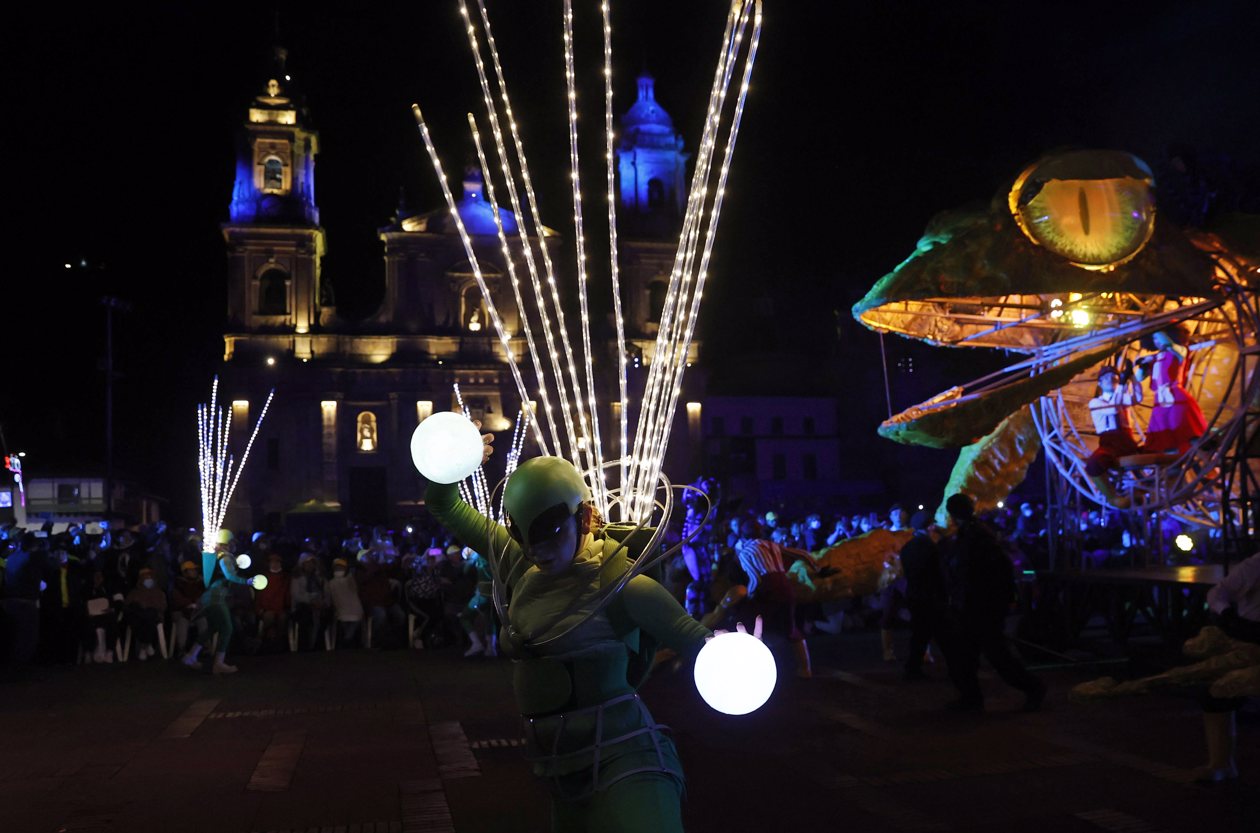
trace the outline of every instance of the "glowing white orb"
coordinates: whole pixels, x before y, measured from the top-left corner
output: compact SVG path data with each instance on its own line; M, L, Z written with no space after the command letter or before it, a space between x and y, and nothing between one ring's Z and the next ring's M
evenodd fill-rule
M1190 535L1182 533L1183 534L1178 534L1174 540L1176 547L1183 552L1190 552L1194 547L1194 542Z
M238 569L243 570L249 569L252 563L251 557L247 554L241 554L236 557L235 563Z
M694 676L697 689L706 703L719 712L732 715L747 714L759 708L769 699L777 681L777 670L772 654L762 641L748 633L730 632L711 639L700 652L695 663Z
M449 484L458 482L471 475L481 464L483 456L483 444L479 431L469 419L453 411L434 413L421 422L413 434L410 446L413 462L419 472L428 479L436 483Z
M255 590L264 590L268 585L268 580L266 576L262 575L257 575L251 578L251 584Z

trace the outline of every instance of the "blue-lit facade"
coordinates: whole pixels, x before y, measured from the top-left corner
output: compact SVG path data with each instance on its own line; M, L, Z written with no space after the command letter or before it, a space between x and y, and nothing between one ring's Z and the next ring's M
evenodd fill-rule
M417 424L431 412L452 408L455 382L472 412L491 431L510 431L520 403L508 364L450 213L446 208L416 213L403 209L377 234L383 246L384 293L376 312L353 321L339 315L322 272L325 243L314 187L319 140L280 63L250 105L237 149L236 180L223 233L228 252L228 316L222 377L224 395L238 404L235 428L245 434L272 385L277 392L237 494L229 525L283 524L324 515L332 525L347 517L372 523L410 517L421 511L424 484L410 463L409 440ZM646 374L654 350L656 327L674 255L685 196L686 153L669 117L656 102L650 77L639 79L637 100L623 118L617 168L623 181L619 204L620 258L628 351L635 373ZM474 243L485 280L510 337L507 349L525 362L526 344L480 170L465 170L457 210ZM596 333L596 375L609 383L598 393L604 425L615 425L619 409L615 370L618 348L611 325ZM691 476L698 424L681 412L668 463L681 476ZM559 270L572 263L572 242L546 227L532 246L546 246ZM501 213L517 274L528 274L511 211ZM690 372L685 398L697 398L699 367ZM575 278L562 272L556 278L563 283Z

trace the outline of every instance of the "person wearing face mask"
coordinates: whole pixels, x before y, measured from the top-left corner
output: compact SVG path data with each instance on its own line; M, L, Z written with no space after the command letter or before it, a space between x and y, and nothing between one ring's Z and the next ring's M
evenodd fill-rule
M156 654L157 628L162 626L167 608L167 594L157 586L155 571L147 567L139 570L139 582L127 595L124 600L124 617L138 645L136 655L141 662Z
M314 553L307 551L300 554L298 560L298 569L290 583L290 594L292 613L299 630L299 643L306 650L313 650L324 631L327 623L327 594L326 581L319 571L319 563Z
M546 781L552 793L552 829L556 831L603 830L681 832L682 769L674 745L636 694L658 645L692 657L713 633L693 619L661 585L644 575L635 576L613 597L610 589L624 577L634 554L606 534L582 476L566 459L544 456L522 462L509 478L503 496L507 525L491 524L459 497L457 485L429 484L425 501L434 515L466 545L490 557L497 592L506 596L506 621L500 635L501 650L513 659L515 697L525 721L528 751L535 775ZM492 435L484 435L486 458L490 456Z
M267 556L267 570L265 574L268 580L266 587L256 590L254 600L256 614L261 624L261 636L264 642L285 644L287 631L289 610L291 605L291 589L290 582L283 572L283 560L281 555L273 552Z
M328 596L331 600L340 642L351 643L358 634L364 615L364 611L355 577L348 572L348 560L338 557L333 563L333 577L327 583Z
M180 575L175 579L170 596L170 608L175 630L173 650L184 650L187 644L189 627L194 620L198 607L199 598L204 588L196 563L187 559L180 566Z

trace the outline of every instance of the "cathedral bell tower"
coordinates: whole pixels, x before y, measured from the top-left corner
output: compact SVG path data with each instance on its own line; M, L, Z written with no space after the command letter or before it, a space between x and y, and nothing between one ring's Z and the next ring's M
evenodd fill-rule
M325 231L320 227L314 187L315 158L318 153L318 134L307 125L308 115L292 91L292 80L285 66L287 53L277 46L260 91L249 105L237 147L236 172L228 222L221 227L228 250L228 332L225 338L225 359L231 359L238 349L290 353L303 360L312 356L309 334L332 319L331 294L321 282L321 263L325 250Z
M636 101L621 119L622 131L621 146L618 150L619 200L618 211L624 226L633 236L664 237L679 231L687 193L686 166L689 155L683 151L683 138L674 131L671 118L656 101L653 77L645 72L637 78L638 95Z
M622 133L617 158L619 232L621 236L620 261L627 333L636 362L650 363L683 218L687 196L687 164L691 154L684 151L683 137L675 132L671 117L656 100L654 78L645 71L637 79L637 100L621 118Z

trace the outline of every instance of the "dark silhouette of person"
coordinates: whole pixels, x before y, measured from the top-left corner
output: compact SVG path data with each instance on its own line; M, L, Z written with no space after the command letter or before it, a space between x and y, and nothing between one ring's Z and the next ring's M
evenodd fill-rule
M1039 709L1046 693L1045 684L1029 672L1012 652L1004 629L1005 619L1015 595L1014 568L994 532L975 517L974 504L968 496L960 493L952 496L946 501L946 509L957 527L948 552L950 583L950 606L959 624L959 640L949 665L957 667L955 683L960 688L961 698L950 706L959 710L983 710L983 697L977 675L980 655L984 657L1005 683L1025 693L1024 709L1029 712Z
M949 620L947 577L941 551L930 531L933 516L925 510L920 510L911 517L913 536L900 550L900 559L905 580L905 604L911 615L911 631L908 655L905 664L905 677L908 681L926 677L922 669L925 653L931 641L935 641L945 656L951 675L956 673L957 662L952 658L954 650L953 628Z

